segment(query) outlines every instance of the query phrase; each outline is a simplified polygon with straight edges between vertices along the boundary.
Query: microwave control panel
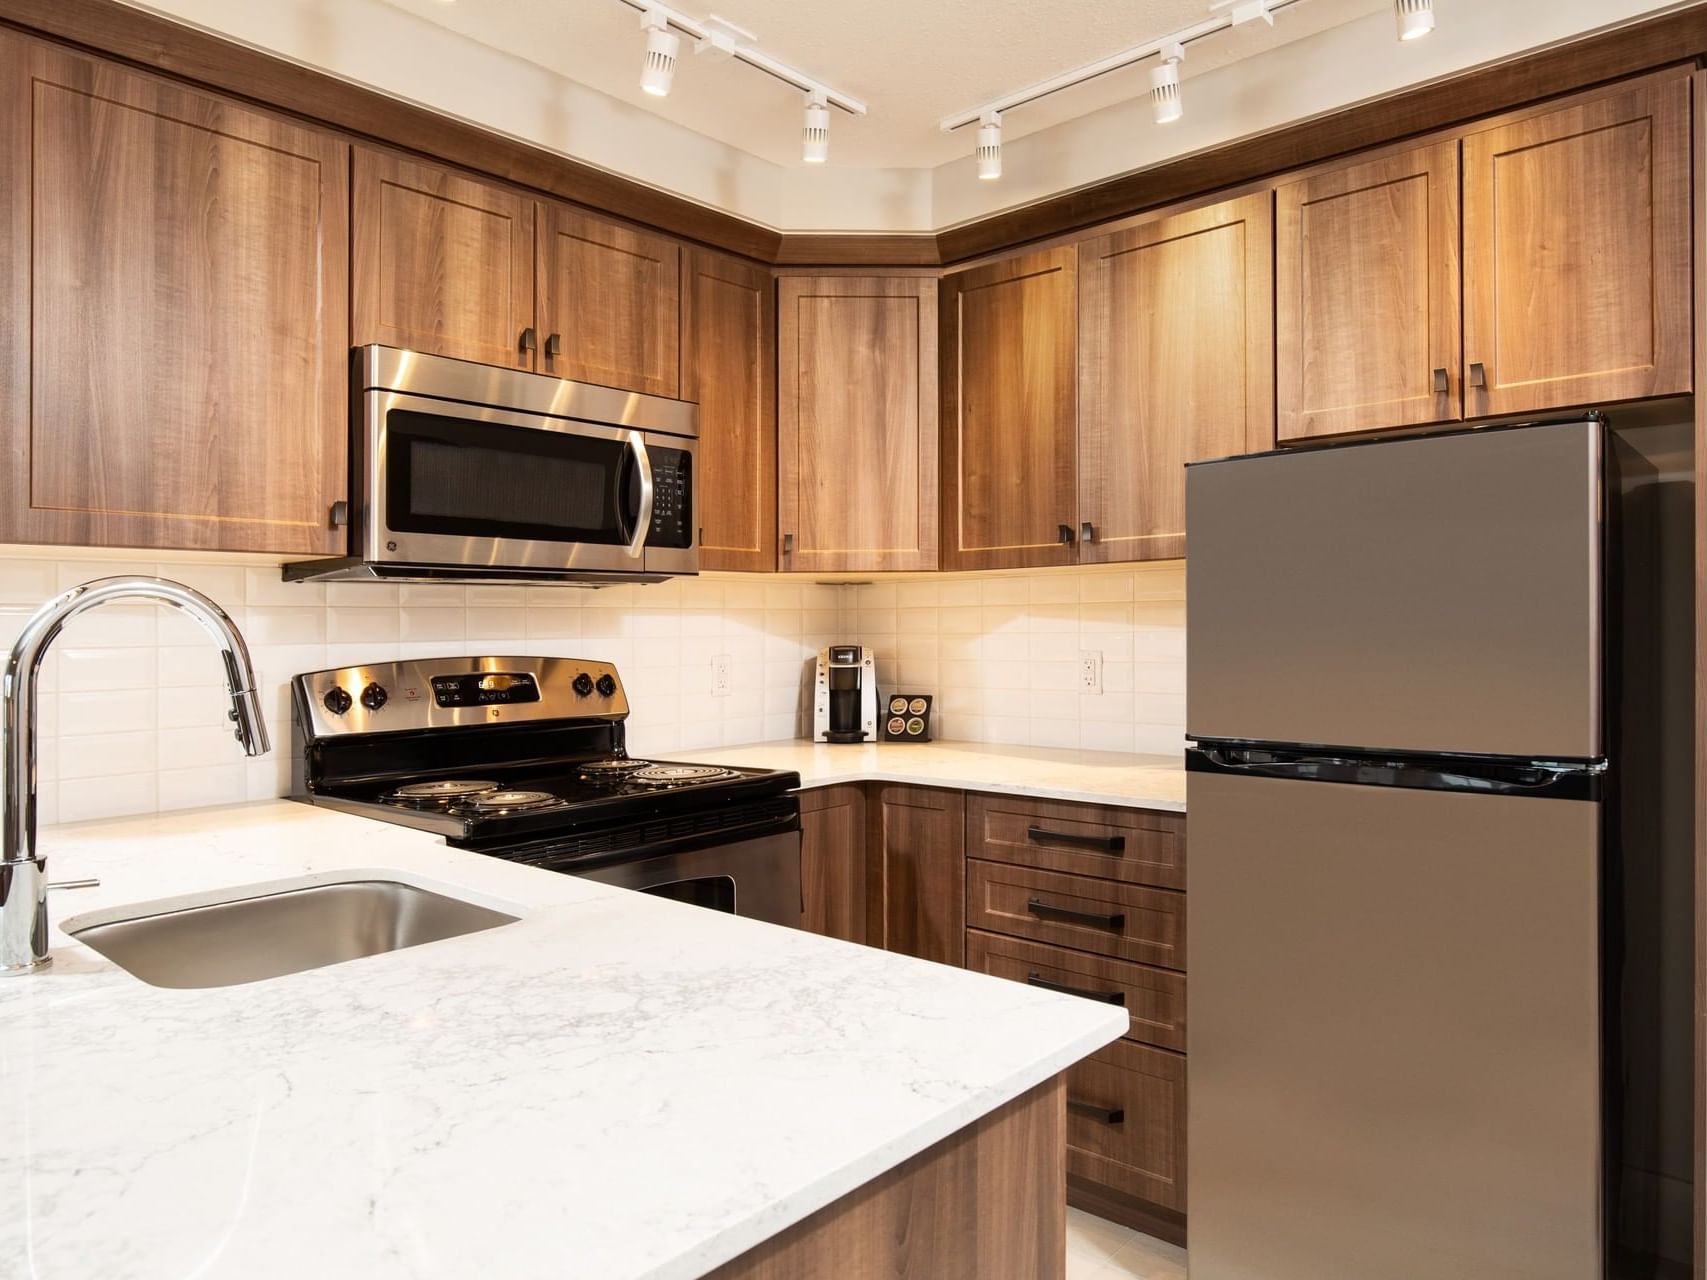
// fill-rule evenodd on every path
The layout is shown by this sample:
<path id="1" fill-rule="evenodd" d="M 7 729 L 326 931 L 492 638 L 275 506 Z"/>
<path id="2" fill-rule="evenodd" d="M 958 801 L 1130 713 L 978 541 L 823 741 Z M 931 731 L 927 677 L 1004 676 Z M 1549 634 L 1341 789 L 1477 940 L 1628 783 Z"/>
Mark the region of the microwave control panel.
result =
<path id="1" fill-rule="evenodd" d="M 694 545 L 694 529 L 692 455 L 686 451 L 653 446 L 649 449 L 654 483 L 654 498 L 651 527 L 646 539 L 648 547 L 689 548 Z"/>

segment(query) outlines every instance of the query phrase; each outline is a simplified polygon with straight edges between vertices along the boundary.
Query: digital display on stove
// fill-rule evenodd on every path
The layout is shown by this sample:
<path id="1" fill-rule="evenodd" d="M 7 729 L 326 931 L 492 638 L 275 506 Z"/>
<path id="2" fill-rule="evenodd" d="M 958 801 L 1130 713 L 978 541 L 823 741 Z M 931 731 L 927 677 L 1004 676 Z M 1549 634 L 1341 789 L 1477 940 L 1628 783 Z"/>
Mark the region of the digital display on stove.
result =
<path id="1" fill-rule="evenodd" d="M 433 676 L 431 681 L 437 706 L 451 708 L 540 702 L 540 694 L 534 676 L 527 673 L 482 672 L 467 674 Z"/>

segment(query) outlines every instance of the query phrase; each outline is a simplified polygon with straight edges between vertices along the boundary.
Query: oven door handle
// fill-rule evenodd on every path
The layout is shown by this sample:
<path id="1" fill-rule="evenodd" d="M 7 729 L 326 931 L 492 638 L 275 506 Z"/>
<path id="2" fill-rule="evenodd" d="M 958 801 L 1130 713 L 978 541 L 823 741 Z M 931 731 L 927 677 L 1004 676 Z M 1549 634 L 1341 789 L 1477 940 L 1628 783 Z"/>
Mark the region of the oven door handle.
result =
<path id="1" fill-rule="evenodd" d="M 654 476 L 649 454 L 642 433 L 635 431 L 629 433 L 628 442 L 640 480 L 640 492 L 639 507 L 627 551 L 629 557 L 638 558 L 642 556 L 651 527 L 654 506 L 655 490 Z"/>

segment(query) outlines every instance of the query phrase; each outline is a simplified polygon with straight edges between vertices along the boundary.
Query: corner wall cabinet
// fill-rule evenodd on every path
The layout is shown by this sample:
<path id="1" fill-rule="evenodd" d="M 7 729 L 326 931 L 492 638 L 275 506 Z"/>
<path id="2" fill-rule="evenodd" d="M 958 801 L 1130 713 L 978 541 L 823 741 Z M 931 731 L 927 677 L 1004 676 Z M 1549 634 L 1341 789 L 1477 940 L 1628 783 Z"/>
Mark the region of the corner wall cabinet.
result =
<path id="1" fill-rule="evenodd" d="M 938 453 L 937 280 L 923 277 L 784 277 L 779 282 L 778 351 L 779 385 L 778 441 L 780 562 L 784 571 L 934 570 L 938 563 Z"/>

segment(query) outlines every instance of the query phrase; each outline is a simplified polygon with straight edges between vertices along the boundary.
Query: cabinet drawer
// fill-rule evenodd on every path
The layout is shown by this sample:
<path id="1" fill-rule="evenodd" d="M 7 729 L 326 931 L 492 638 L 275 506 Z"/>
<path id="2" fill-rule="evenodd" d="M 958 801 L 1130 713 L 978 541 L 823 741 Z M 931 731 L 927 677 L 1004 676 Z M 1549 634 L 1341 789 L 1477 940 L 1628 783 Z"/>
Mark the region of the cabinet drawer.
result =
<path id="1" fill-rule="evenodd" d="M 1185 1211 L 1186 1137 L 1186 1058 L 1182 1055 L 1121 1040 L 1067 1070 L 1067 1172 L 1170 1209 Z"/>
<path id="2" fill-rule="evenodd" d="M 1025 866 L 1183 890 L 1185 886 L 1185 816 L 1134 809 L 989 795 L 967 796 L 967 855 Z"/>
<path id="3" fill-rule="evenodd" d="M 1185 977 L 1180 973 L 974 930 L 967 934 L 967 967 L 1000 977 L 1101 1000 L 1124 1007 L 1130 1016 L 1128 1038 L 1180 1051 L 1185 1049 Z"/>
<path id="4" fill-rule="evenodd" d="M 967 926 L 1178 970 L 1185 968 L 1185 894 L 969 858 L 967 862 Z"/>

